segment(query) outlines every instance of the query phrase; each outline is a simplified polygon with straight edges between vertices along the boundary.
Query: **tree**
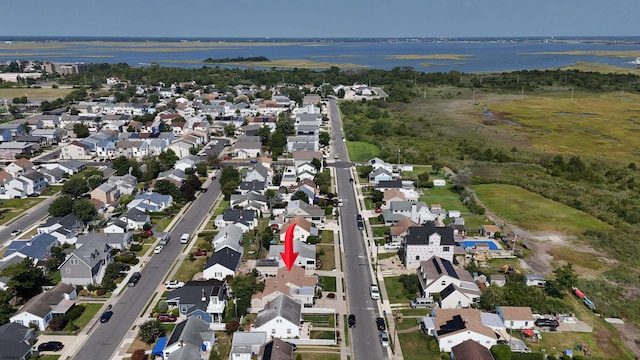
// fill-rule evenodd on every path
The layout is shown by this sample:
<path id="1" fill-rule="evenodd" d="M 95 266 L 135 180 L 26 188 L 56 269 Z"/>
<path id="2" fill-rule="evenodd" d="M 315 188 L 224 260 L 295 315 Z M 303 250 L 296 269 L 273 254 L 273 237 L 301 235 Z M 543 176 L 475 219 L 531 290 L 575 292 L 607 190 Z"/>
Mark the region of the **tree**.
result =
<path id="1" fill-rule="evenodd" d="M 13 293 L 17 297 L 23 299 L 28 299 L 42 292 L 42 286 L 46 284 L 47 280 L 41 270 L 35 266 L 30 258 L 26 258 L 19 263 L 10 265 L 3 269 L 0 273 L 1 276 L 5 276 L 10 278 L 6 284 L 9 291 Z"/>
<path id="2" fill-rule="evenodd" d="M 196 173 L 201 177 L 206 177 L 208 172 L 208 168 L 206 163 L 204 162 L 199 162 L 196 166 Z"/>
<path id="3" fill-rule="evenodd" d="M 65 259 L 65 255 L 62 247 L 57 246 L 53 246 L 50 250 L 51 254 L 46 260 L 44 265 L 48 272 L 55 272 Z"/>
<path id="4" fill-rule="evenodd" d="M 132 166 L 130 161 L 131 160 L 124 156 L 119 156 L 113 160 L 111 167 L 116 171 L 117 176 L 121 176 L 125 175 L 129 172 L 129 168 L 132 167 Z"/>
<path id="5" fill-rule="evenodd" d="M 145 322 L 139 326 L 139 332 L 138 336 L 139 336 L 141 340 L 147 344 L 151 344 L 155 342 L 157 338 L 165 335 L 165 330 L 162 326 L 162 323 L 156 320 L 150 320 Z"/>
<path id="6" fill-rule="evenodd" d="M 99 175 L 95 174 L 97 175 L 92 175 L 87 178 L 87 182 L 88 184 L 89 190 L 92 190 L 96 188 L 102 184 L 104 180 L 103 176 L 101 175 Z"/>
<path id="7" fill-rule="evenodd" d="M 78 177 L 72 177 L 64 183 L 62 188 L 62 192 L 69 195 L 73 198 L 78 198 L 90 190 L 86 180 L 82 178 Z"/>
<path id="8" fill-rule="evenodd" d="M 154 190 L 158 193 L 164 195 L 170 195 L 175 198 L 179 198 L 181 195 L 180 196 L 180 191 L 177 186 L 173 183 L 171 181 L 162 179 L 163 180 L 157 180 L 154 186 Z"/>
<path id="9" fill-rule="evenodd" d="M 309 199 L 307 195 L 304 191 L 300 190 L 298 190 L 291 196 L 291 200 L 293 201 L 297 200 L 301 200 L 306 203 L 310 202 L 309 201 Z"/>
<path id="10" fill-rule="evenodd" d="M 167 149 L 167 150 L 161 153 L 158 157 L 158 158 L 163 165 L 167 168 L 172 168 L 179 159 L 178 157 L 172 149 Z"/>
<path id="11" fill-rule="evenodd" d="M 319 144 L 322 146 L 328 146 L 330 143 L 330 134 L 327 132 L 320 132 L 319 135 Z"/>
<path id="12" fill-rule="evenodd" d="M 236 126 L 232 123 L 230 123 L 224 127 L 224 132 L 227 137 L 231 137 L 235 135 Z"/>
<path id="13" fill-rule="evenodd" d="M 15 310 L 11 304 L 12 298 L 13 300 L 13 295 L 11 291 L 5 290 L 0 290 L 0 323 L 4 324 L 9 322 L 10 317 L 14 314 Z"/>
<path id="14" fill-rule="evenodd" d="M 312 164 L 316 170 L 316 171 L 320 171 L 322 167 L 322 163 L 320 159 L 316 158 L 313 158 L 311 162 L 311 166 Z"/>
<path id="15" fill-rule="evenodd" d="M 76 137 L 79 138 L 84 138 L 88 137 L 90 133 L 87 125 L 80 123 L 75 123 L 73 127 L 73 131 Z"/>
<path id="16" fill-rule="evenodd" d="M 73 200 L 70 196 L 66 195 L 62 195 L 55 200 L 50 204 L 48 212 L 50 216 L 55 217 L 63 217 L 71 213 L 72 213 Z"/>
<path id="17" fill-rule="evenodd" d="M 195 199 L 195 192 L 201 187 L 202 183 L 198 177 L 190 174 L 180 188 L 181 196 L 184 199 L 190 201 Z"/>
<path id="18" fill-rule="evenodd" d="M 214 155 L 210 154 L 207 157 L 207 165 L 213 168 L 217 168 L 220 166 L 221 162 L 220 158 Z"/>
<path id="19" fill-rule="evenodd" d="M 560 289 L 571 291 L 572 287 L 576 286 L 577 282 L 578 276 L 576 272 L 573 268 L 571 263 L 568 263 L 563 266 L 555 269 L 554 268 L 553 272 L 556 278 L 555 282 Z"/>
<path id="20" fill-rule="evenodd" d="M 471 184 L 472 178 L 472 172 L 469 168 L 465 168 L 463 169 L 462 169 L 456 174 L 452 177 L 452 181 L 455 185 L 457 189 L 461 190 L 467 187 Z"/>
<path id="21" fill-rule="evenodd" d="M 240 317 L 245 314 L 251 303 L 251 296 L 257 292 L 264 290 L 264 283 L 257 280 L 255 271 L 249 274 L 242 274 L 234 277 L 230 281 L 234 296 L 236 299 L 237 312 Z"/>
<path id="22" fill-rule="evenodd" d="M 131 360 L 146 360 L 147 358 L 147 356 L 144 349 L 137 349 L 132 353 L 131 358 Z"/>
<path id="23" fill-rule="evenodd" d="M 74 201 L 72 208 L 72 212 L 82 221 L 86 223 L 94 219 L 97 215 L 97 210 L 93 203 L 88 199 L 82 198 Z"/>
<path id="24" fill-rule="evenodd" d="M 417 186 L 423 188 L 428 186 L 429 180 L 429 173 L 427 172 L 423 172 L 418 175 L 418 181 Z"/>
<path id="25" fill-rule="evenodd" d="M 262 145 L 264 146 L 268 146 L 270 142 L 271 134 L 271 129 L 268 125 L 263 125 L 263 126 L 260 130 L 259 128 L 257 135 L 260 136 Z"/>

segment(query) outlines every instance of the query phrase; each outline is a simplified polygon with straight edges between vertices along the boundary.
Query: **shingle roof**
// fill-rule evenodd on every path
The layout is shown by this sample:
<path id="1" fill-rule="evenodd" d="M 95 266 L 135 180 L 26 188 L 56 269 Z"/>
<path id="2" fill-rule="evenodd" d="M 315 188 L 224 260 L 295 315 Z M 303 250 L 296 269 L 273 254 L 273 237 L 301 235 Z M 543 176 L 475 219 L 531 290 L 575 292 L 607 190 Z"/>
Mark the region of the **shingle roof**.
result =
<path id="1" fill-rule="evenodd" d="M 300 323 L 301 315 L 301 304 L 285 295 L 279 295 L 265 306 L 265 309 L 259 312 L 255 320 L 255 326 L 259 327 L 278 317 L 281 317 L 291 323 L 297 325 Z"/>
<path id="2" fill-rule="evenodd" d="M 54 236 L 45 233 L 41 233 L 28 240 L 14 240 L 9 244 L 5 253 L 5 257 L 17 252 L 34 259 L 43 260 L 49 253 L 50 246 L 57 244 L 57 240 Z"/>
<path id="3" fill-rule="evenodd" d="M 241 260 L 241 253 L 227 247 L 218 251 L 214 252 L 208 260 L 205 266 L 205 269 L 218 264 L 228 269 L 235 271 L 238 269 L 239 264 Z"/>
<path id="4" fill-rule="evenodd" d="M 181 288 L 170 291 L 167 295 L 166 299 L 178 299 L 181 306 L 184 305 L 191 305 L 188 311 L 190 313 L 196 310 L 201 310 L 206 312 L 208 301 L 208 297 L 213 296 L 223 300 L 225 293 L 225 281 L 214 279 L 203 281 L 189 281 Z M 207 299 L 207 301 L 202 301 L 203 293 Z"/>
<path id="5" fill-rule="evenodd" d="M 44 317 L 50 312 L 52 308 L 63 300 L 65 294 L 69 294 L 74 291 L 74 287 L 65 283 L 59 283 L 51 289 L 37 295 L 29 300 L 18 312 L 19 313 L 26 312 L 40 317 Z"/>
<path id="6" fill-rule="evenodd" d="M 259 353 L 262 360 L 293 360 L 293 347 L 289 344 L 275 337 L 274 339 L 261 346 Z"/>
<path id="7" fill-rule="evenodd" d="M 455 244 L 453 233 L 453 229 L 449 227 L 436 227 L 433 222 L 426 222 L 423 226 L 417 227 L 410 227 L 406 236 L 406 241 L 407 245 L 425 245 L 429 243 L 429 236 L 435 233 L 439 234 L 441 238 L 440 244 L 443 245 L 454 246 Z"/>
<path id="8" fill-rule="evenodd" d="M 490 350 L 485 347 L 474 340 L 469 339 L 455 346 L 453 346 L 451 350 L 454 355 L 456 359 L 473 360 L 494 360 Z"/>

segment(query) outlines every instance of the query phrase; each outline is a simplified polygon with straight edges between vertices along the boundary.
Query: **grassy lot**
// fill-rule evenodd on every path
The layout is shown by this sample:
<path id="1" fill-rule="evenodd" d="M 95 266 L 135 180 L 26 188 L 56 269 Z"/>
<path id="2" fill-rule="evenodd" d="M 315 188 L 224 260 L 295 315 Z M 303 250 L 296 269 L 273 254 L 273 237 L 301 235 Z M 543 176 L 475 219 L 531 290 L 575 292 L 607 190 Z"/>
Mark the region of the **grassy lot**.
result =
<path id="1" fill-rule="evenodd" d="M 335 339 L 335 332 L 333 331 L 310 330 L 310 338 L 313 339 L 322 339 L 331 340 Z"/>
<path id="2" fill-rule="evenodd" d="M 383 223 L 383 221 L 379 219 L 378 214 L 376 214 L 376 216 L 369 218 L 369 221 L 371 225 L 382 225 Z"/>
<path id="3" fill-rule="evenodd" d="M 559 95 L 553 97 L 529 96 L 521 100 L 487 102 L 488 111 L 501 114 L 503 118 L 517 122 L 523 126 L 515 126 L 503 121 L 496 121 L 495 126 L 499 128 L 508 127 L 515 137 L 525 139 L 532 143 L 535 149 L 548 152 L 613 159 L 629 162 L 636 161 L 640 146 L 635 137 L 628 134 L 640 131 L 640 125 L 635 116 L 640 110 L 640 95 L 631 93 L 596 93 L 580 94 L 571 99 L 571 91 L 566 91 L 563 98 Z"/>
<path id="4" fill-rule="evenodd" d="M 315 327 L 334 327 L 335 325 L 335 319 L 333 314 L 327 314 L 323 315 L 303 315 L 303 317 L 304 321 L 313 323 L 314 328 Z"/>
<path id="5" fill-rule="evenodd" d="M 42 196 L 50 196 L 58 193 L 62 191 L 62 186 L 54 185 L 56 186 L 49 186 L 44 189 L 41 193 Z"/>
<path id="6" fill-rule="evenodd" d="M 174 218 L 166 217 L 164 218 L 158 219 L 154 219 L 153 222 L 154 223 L 156 224 L 156 228 L 155 230 L 159 232 L 165 231 L 167 228 L 167 227 L 173 219 Z"/>
<path id="7" fill-rule="evenodd" d="M 333 244 L 334 242 L 334 231 L 322 230 L 320 232 L 321 239 L 320 243 L 323 244 Z"/>
<path id="8" fill-rule="evenodd" d="M 418 175 L 426 172 L 430 173 L 432 170 L 432 166 L 430 165 L 413 165 L 413 170 L 411 171 L 403 171 L 402 173 L 402 177 L 405 178 L 410 178 L 415 179 Z"/>
<path id="9" fill-rule="evenodd" d="M 432 312 L 432 310 L 431 309 L 417 308 L 406 308 L 408 309 L 403 309 L 399 310 L 402 314 L 402 315 L 406 317 L 411 316 L 430 316 Z M 405 321 L 407 320 L 405 317 Z"/>
<path id="10" fill-rule="evenodd" d="M 80 328 L 80 329 L 84 328 L 100 309 L 102 308 L 103 304 L 101 303 L 87 303 L 84 311 L 81 316 L 74 320 L 74 324 Z"/>
<path id="11" fill-rule="evenodd" d="M 369 199 L 368 197 L 364 199 L 365 207 L 368 210 L 373 210 L 374 208 L 374 204 L 370 197 Z"/>
<path id="12" fill-rule="evenodd" d="M 424 189 L 424 194 L 420 196 L 419 201 L 424 201 L 430 206 L 434 204 L 439 204 L 443 209 L 450 210 L 459 210 L 462 212 L 468 212 L 468 209 L 464 206 L 460 200 L 460 195 L 453 191 L 451 187 L 447 186 L 445 187 L 437 187 Z"/>
<path id="13" fill-rule="evenodd" d="M 372 227 L 373 236 L 376 237 L 385 237 L 385 235 L 389 233 L 389 227 L 387 226 L 383 226 L 381 227 Z"/>
<path id="14" fill-rule="evenodd" d="M 479 199 L 494 213 L 506 221 L 520 227 L 531 231 L 550 232 L 556 232 L 568 235 L 580 235 L 586 230 L 602 230 L 611 229 L 611 226 L 585 213 L 546 198 L 516 186 L 496 184 L 473 186 Z"/>
<path id="15" fill-rule="evenodd" d="M 381 260 L 395 257 L 398 257 L 398 256 L 397 252 L 392 252 L 388 253 L 379 253 L 377 258 Z M 398 259 L 399 262 L 399 257 Z"/>
<path id="16" fill-rule="evenodd" d="M 21 87 L 19 88 L 4 88 L 0 89 L 0 97 L 5 98 L 10 98 L 21 97 L 27 95 L 28 98 L 33 98 L 52 99 L 63 98 L 75 89 L 68 89 L 36 88 L 27 88 Z"/>
<path id="17" fill-rule="evenodd" d="M 334 245 L 327 245 L 317 244 L 317 251 L 318 257 L 322 263 L 322 270 L 332 270 L 336 268 L 335 259 L 335 255 L 334 253 L 335 249 Z M 324 250 L 324 255 L 321 254 L 321 250 Z"/>
<path id="18" fill-rule="evenodd" d="M 225 209 L 229 206 L 229 201 L 225 200 L 222 200 L 214 212 L 213 217 L 214 217 L 223 213 Z"/>
<path id="19" fill-rule="evenodd" d="M 404 287 L 400 281 L 400 276 L 393 276 L 384 278 L 385 286 L 389 298 L 389 302 L 393 304 L 398 303 L 409 303 L 409 300 L 414 297 L 405 295 L 404 291 Z"/>
<path id="20" fill-rule="evenodd" d="M 414 328 L 420 325 L 419 321 L 421 320 L 418 318 L 400 318 L 402 319 L 397 319 L 395 322 L 395 328 L 398 330 L 404 330 L 412 328 Z"/>
<path id="21" fill-rule="evenodd" d="M 336 279 L 335 277 L 327 276 L 320 276 L 321 279 L 324 291 L 335 292 L 337 291 L 336 283 Z"/>
<path id="22" fill-rule="evenodd" d="M 365 162 L 369 160 L 374 157 L 378 156 L 380 152 L 380 148 L 373 144 L 365 142 L 357 141 L 349 141 L 346 143 L 348 151 L 350 160 L 354 162 Z"/>
<path id="23" fill-rule="evenodd" d="M 194 275 L 199 272 L 203 271 L 204 264 L 206 263 L 207 257 L 199 257 L 192 261 L 187 258 L 182 262 L 174 278 L 175 280 L 182 281 L 186 282 L 192 280 Z"/>
<path id="24" fill-rule="evenodd" d="M 410 333 L 399 333 L 398 336 L 402 350 L 403 356 L 405 360 L 440 360 L 440 352 L 437 343 L 434 338 L 424 334 L 420 331 L 415 331 Z"/>
<path id="25" fill-rule="evenodd" d="M 38 357 L 38 360 L 55 360 L 59 359 L 61 355 L 43 355 Z"/>
<path id="26" fill-rule="evenodd" d="M 20 215 L 23 212 L 27 210 L 32 208 L 44 200 L 44 198 L 26 198 L 22 199 L 6 199 L 2 200 L 3 204 L 0 215 L 2 216 L 0 219 L 0 225 L 6 224 L 9 221 Z"/>
<path id="27" fill-rule="evenodd" d="M 303 352 L 305 351 L 298 350 L 297 353 L 302 355 L 302 359 L 307 360 L 340 360 L 341 358 L 339 353 L 328 353 L 324 352 L 308 353 Z"/>
<path id="28" fill-rule="evenodd" d="M 610 359 L 610 358 L 621 359 L 633 357 L 628 354 L 621 352 L 617 346 L 613 345 L 608 337 L 616 336 L 616 334 L 604 327 L 598 327 L 591 333 L 569 332 L 555 332 L 557 333 L 546 332 L 542 333 L 542 339 L 536 343 L 532 343 L 525 338 L 526 345 L 531 347 L 534 352 L 541 352 L 543 348 L 546 354 L 552 354 L 559 356 L 563 349 L 574 349 L 574 356 L 583 354 L 579 351 L 575 351 L 575 346 L 581 344 L 587 344 L 591 350 L 593 358 Z M 607 352 L 602 350 L 607 348 Z"/>

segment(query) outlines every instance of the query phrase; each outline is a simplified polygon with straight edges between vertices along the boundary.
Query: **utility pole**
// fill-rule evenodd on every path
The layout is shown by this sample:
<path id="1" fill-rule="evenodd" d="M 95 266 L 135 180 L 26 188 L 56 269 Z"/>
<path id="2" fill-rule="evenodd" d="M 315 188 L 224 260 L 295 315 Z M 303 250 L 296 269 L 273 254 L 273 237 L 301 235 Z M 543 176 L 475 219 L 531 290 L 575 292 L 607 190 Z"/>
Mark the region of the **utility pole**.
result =
<path id="1" fill-rule="evenodd" d="M 571 90 L 571 99 L 573 102 L 574 94 L 574 87 L 572 87 Z"/>
<path id="2" fill-rule="evenodd" d="M 524 98 L 524 86 L 522 86 L 521 96 L 521 100 L 525 99 Z"/>
<path id="3" fill-rule="evenodd" d="M 472 102 L 476 103 L 475 102 L 475 88 L 472 88 Z"/>

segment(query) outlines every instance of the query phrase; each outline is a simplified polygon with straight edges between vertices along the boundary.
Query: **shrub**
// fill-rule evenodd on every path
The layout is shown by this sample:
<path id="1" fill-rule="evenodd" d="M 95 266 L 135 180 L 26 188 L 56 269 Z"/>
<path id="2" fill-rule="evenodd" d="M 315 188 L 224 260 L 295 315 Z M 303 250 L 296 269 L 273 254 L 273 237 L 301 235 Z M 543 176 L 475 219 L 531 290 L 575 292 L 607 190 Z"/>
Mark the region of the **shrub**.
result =
<path id="1" fill-rule="evenodd" d="M 133 244 L 130 246 L 130 250 L 134 252 L 137 252 L 142 250 L 143 248 L 144 247 L 140 244 Z"/>
<path id="2" fill-rule="evenodd" d="M 57 316 L 52 319 L 49 323 L 49 328 L 53 331 L 61 331 L 65 328 L 67 324 L 67 320 L 63 317 L 61 316 Z"/>
<path id="3" fill-rule="evenodd" d="M 146 360 L 147 358 L 147 356 L 144 349 L 138 349 L 134 351 L 131 356 L 131 360 Z"/>
<path id="4" fill-rule="evenodd" d="M 229 334 L 231 334 L 235 332 L 239 329 L 240 323 L 239 325 L 239 321 L 234 319 L 226 323 L 225 327 L 225 331 Z"/>
<path id="5" fill-rule="evenodd" d="M 80 304 L 82 305 L 77 305 L 66 314 L 65 317 L 66 320 L 71 321 L 76 319 L 83 313 L 85 309 L 85 305 Z"/>
<path id="6" fill-rule="evenodd" d="M 320 237 L 316 236 L 308 236 L 307 239 L 307 243 L 312 245 L 317 244 L 320 242 Z"/>
<path id="7" fill-rule="evenodd" d="M 544 358 L 544 354 L 540 353 L 512 353 L 511 358 L 513 360 L 543 360 Z"/>
<path id="8" fill-rule="evenodd" d="M 510 360 L 512 354 L 509 346 L 507 345 L 493 345 L 490 350 L 496 360 Z"/>
<path id="9" fill-rule="evenodd" d="M 157 307 L 159 312 L 164 313 L 166 313 L 168 309 L 168 305 L 166 301 L 162 300 L 158 303 Z"/>
<path id="10" fill-rule="evenodd" d="M 133 256 L 116 256 L 115 259 L 116 262 L 121 262 L 126 264 L 133 265 L 138 264 L 139 260 L 137 257 Z"/>
<path id="11" fill-rule="evenodd" d="M 107 291 L 104 289 L 99 289 L 97 290 L 96 291 L 96 295 L 99 296 L 105 295 Z"/>

